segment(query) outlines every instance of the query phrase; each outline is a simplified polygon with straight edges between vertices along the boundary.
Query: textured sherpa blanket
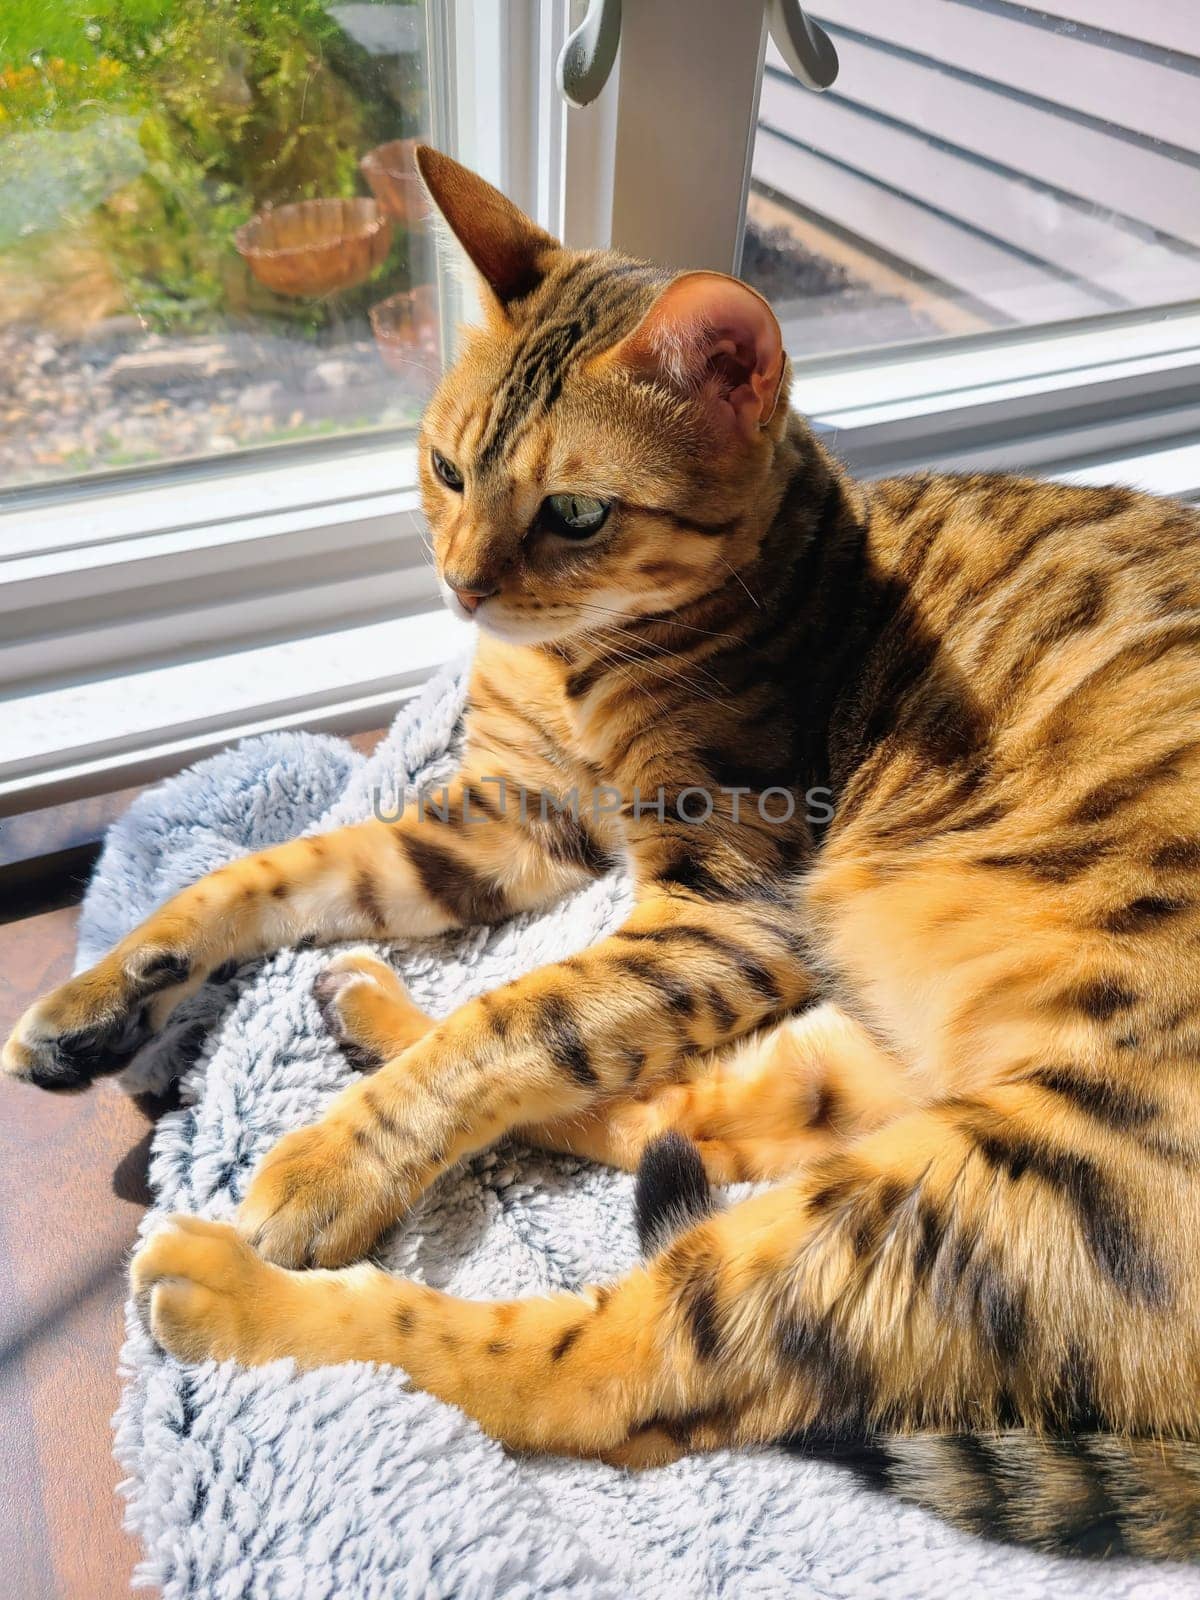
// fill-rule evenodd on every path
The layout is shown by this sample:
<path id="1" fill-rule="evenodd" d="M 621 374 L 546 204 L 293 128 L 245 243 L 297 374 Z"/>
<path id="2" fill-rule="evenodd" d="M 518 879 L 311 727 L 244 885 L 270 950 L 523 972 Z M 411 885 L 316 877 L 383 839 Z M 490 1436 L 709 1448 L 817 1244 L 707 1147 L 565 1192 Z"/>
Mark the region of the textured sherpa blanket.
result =
<path id="1" fill-rule="evenodd" d="M 967 1538 L 924 1513 L 863 1488 L 844 1470 L 767 1451 L 699 1457 L 637 1476 L 592 1463 L 510 1456 L 459 1412 L 407 1387 L 400 1372 L 359 1364 L 300 1374 L 286 1361 L 252 1371 L 221 1364 L 188 1369 L 158 1352 L 130 1313 L 123 1363 L 126 1386 L 116 1425 L 130 1523 L 145 1545 L 136 1580 L 160 1586 L 169 1600 L 240 1600 L 240 1596 L 341 1600 L 581 1596 L 589 1600 L 904 1596 L 1067 1597 L 1200 1595 L 1200 1580 L 1190 1570 L 1070 1563 Z M 79 962 L 88 963 L 170 892 L 240 853 L 370 814 L 373 789 L 392 807 L 400 787 L 446 769 L 462 698 L 459 683 L 444 677 L 403 710 L 389 737 L 368 760 L 337 740 L 295 733 L 256 738 L 141 796 L 110 836 L 84 908 Z M 150 1176 L 157 1202 L 144 1227 L 177 1210 L 228 1219 L 257 1160 L 282 1133 L 316 1117 L 351 1072 L 323 1028 L 310 990 L 327 952 L 287 950 L 197 994 L 128 1071 L 133 1087 L 181 1079 L 184 1105 L 158 1123 Z M 532 1294 L 613 1277 L 635 1261 L 629 1176 L 507 1145 L 446 1176 L 384 1243 L 381 1259 L 392 1269 L 475 1298 Z M 417 999 L 437 1015 L 519 973 L 588 945 L 617 920 L 630 892 L 617 877 L 586 889 L 548 914 L 434 943 L 388 947 Z"/>

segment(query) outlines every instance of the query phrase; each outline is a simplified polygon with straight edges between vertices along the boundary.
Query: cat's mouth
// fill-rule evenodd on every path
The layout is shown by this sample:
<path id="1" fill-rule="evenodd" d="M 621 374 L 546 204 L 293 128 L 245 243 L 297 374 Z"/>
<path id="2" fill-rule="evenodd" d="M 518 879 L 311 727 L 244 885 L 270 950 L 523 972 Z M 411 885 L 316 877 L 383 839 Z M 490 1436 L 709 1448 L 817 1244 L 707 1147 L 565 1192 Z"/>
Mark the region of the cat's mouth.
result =
<path id="1" fill-rule="evenodd" d="M 559 641 L 578 631 L 581 620 L 577 609 L 568 605 L 542 605 L 526 607 L 500 593 L 478 598 L 468 596 L 465 600 L 442 579 L 440 585 L 445 604 L 456 619 L 477 624 L 483 631 L 510 643 L 523 644 L 544 644 Z"/>

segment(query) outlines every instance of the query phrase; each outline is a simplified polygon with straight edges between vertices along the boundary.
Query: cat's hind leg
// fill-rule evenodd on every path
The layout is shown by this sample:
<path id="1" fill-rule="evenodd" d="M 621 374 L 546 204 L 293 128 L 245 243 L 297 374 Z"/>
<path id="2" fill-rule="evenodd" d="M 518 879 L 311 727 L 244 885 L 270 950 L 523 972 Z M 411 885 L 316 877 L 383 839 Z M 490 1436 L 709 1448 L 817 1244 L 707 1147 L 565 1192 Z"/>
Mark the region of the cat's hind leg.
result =
<path id="1" fill-rule="evenodd" d="M 640 1095 L 612 1098 L 576 1116 L 518 1129 L 516 1135 L 538 1146 L 630 1171 L 637 1169 L 648 1143 L 674 1129 L 698 1146 L 709 1181 L 721 1184 L 782 1178 L 836 1148 L 848 1138 L 879 1125 L 914 1105 L 914 1093 L 901 1067 L 846 1012 L 827 1002 L 791 1018 L 714 1057 L 697 1057 L 687 1063 L 679 1081 L 655 1084 Z M 350 951 L 333 959 L 314 986 L 328 1026 L 354 1064 L 368 1068 L 397 1055 L 435 1024 L 415 1006 L 395 972 L 369 951 Z"/>
<path id="2" fill-rule="evenodd" d="M 183 1359 L 232 1358 L 251 1365 L 290 1355 L 306 1367 L 357 1359 L 397 1364 L 420 1386 L 465 1411 L 512 1446 L 631 1459 L 650 1433 L 697 1447 L 721 1440 L 742 1444 L 800 1434 L 1070 1425 L 1080 1397 L 1115 1430 L 1192 1429 L 1197 1423 L 1193 1366 L 1164 1311 L 1186 1286 L 1166 1276 L 1168 1232 L 1150 1228 L 1145 1196 L 1159 1174 L 1092 1157 L 1093 1184 L 1080 1185 L 1081 1162 L 1058 1155 L 1035 1096 L 1007 1090 L 967 1103 L 952 1099 L 903 1116 L 817 1163 L 794 1180 L 685 1228 L 647 1263 L 613 1285 L 522 1301 L 483 1303 L 454 1298 L 363 1264 L 340 1272 L 293 1272 L 263 1261 L 231 1228 L 182 1221 L 154 1235 L 134 1262 L 134 1282 L 159 1341 Z"/>
<path id="3" fill-rule="evenodd" d="M 721 1185 L 786 1177 L 844 1144 L 847 1139 L 878 1126 L 914 1106 L 914 1090 L 899 1064 L 839 1007 L 827 1002 L 786 1020 L 714 1058 L 695 1058 L 685 1069 L 682 1081 L 656 1084 L 640 1096 L 610 1100 L 578 1116 L 522 1129 L 519 1134 L 541 1147 L 581 1156 L 629 1171 L 637 1170 L 647 1146 L 667 1131 L 677 1131 L 697 1146 L 709 1181 Z"/>

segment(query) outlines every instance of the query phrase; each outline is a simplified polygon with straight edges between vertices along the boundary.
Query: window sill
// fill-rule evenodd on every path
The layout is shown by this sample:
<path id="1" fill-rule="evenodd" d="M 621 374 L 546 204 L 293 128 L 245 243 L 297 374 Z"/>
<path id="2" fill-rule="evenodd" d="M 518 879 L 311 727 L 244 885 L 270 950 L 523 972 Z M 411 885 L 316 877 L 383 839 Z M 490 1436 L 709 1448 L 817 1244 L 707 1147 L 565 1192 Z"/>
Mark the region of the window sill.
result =
<path id="1" fill-rule="evenodd" d="M 0 816 L 154 778 L 248 733 L 297 726 L 343 729 L 381 721 L 439 665 L 464 650 L 471 633 L 440 610 L 415 484 L 415 455 L 410 438 L 353 442 L 291 462 L 210 463 L 205 470 L 177 468 L 154 479 L 64 487 L 0 501 Z"/>
<path id="2" fill-rule="evenodd" d="M 5 740 L 0 762 L 0 812 L 9 814 L 72 799 L 110 787 L 147 782 L 251 734 L 296 727 L 327 731 L 346 731 L 384 722 L 439 667 L 469 651 L 474 630 L 439 610 L 136 672 L 10 699 L 5 706 Z"/>
<path id="3" fill-rule="evenodd" d="M 1060 476 L 1078 464 L 1116 462 L 1132 455 L 1154 455 L 1165 443 L 1180 443 L 1200 430 L 1200 312 L 1188 306 L 1149 317 L 1139 314 L 1002 335 L 992 334 L 888 352 L 872 352 L 835 361 L 795 364 L 793 395 L 831 447 L 860 475 L 880 476 L 932 467 L 941 470 L 1007 470 Z M 1152 481 L 1146 487 L 1177 493 Z"/>

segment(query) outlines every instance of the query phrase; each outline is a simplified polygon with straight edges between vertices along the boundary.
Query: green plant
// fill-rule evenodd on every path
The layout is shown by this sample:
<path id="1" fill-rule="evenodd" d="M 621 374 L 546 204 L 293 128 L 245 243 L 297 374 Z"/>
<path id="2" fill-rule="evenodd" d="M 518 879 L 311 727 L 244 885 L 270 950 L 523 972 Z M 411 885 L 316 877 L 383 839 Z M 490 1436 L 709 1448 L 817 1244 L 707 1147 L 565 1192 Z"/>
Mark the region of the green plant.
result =
<path id="1" fill-rule="evenodd" d="M 248 308 L 247 277 L 231 244 L 233 232 L 251 214 L 251 201 L 236 186 L 207 176 L 200 164 L 180 153 L 169 118 L 159 111 L 144 116 L 138 135 L 147 166 L 140 176 L 108 199 L 100 209 L 101 227 L 113 265 L 124 285 L 131 306 L 145 319 L 158 326 L 188 330 L 203 326 L 217 311 L 239 312 Z"/>
<path id="2" fill-rule="evenodd" d="M 410 130 L 421 109 L 419 97 L 397 94 L 380 66 L 346 36 L 316 0 L 92 0 L 86 12 L 69 0 L 6 0 L 0 27 L 0 131 L 84 128 L 114 109 L 136 118 L 144 164 L 137 176 L 100 200 L 96 213 L 102 237 L 131 306 L 160 327 L 196 328 L 215 316 L 250 312 L 288 320 L 314 332 L 335 315 L 351 315 L 407 280 L 408 246 L 401 234 L 375 282 L 330 306 L 281 300 L 254 283 L 232 244 L 235 229 L 262 206 L 318 196 L 347 196 L 361 191 L 357 161 L 369 146 Z M 54 208 L 42 205 L 37 226 L 54 223 Z M 70 226 L 70 207 L 64 207 L 61 226 Z"/>

